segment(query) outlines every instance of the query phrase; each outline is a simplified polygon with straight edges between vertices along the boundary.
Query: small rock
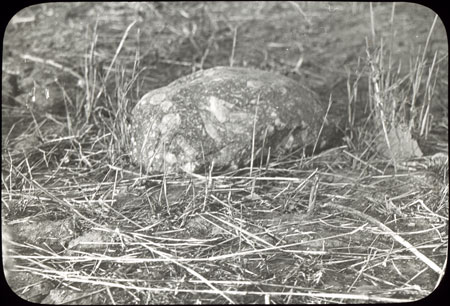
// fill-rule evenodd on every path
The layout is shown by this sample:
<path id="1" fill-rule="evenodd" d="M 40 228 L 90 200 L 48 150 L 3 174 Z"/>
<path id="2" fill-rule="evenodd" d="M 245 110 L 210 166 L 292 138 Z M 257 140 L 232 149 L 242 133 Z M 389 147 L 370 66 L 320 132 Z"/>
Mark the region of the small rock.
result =
<path id="1" fill-rule="evenodd" d="M 174 81 L 166 86 L 147 93 L 137 104 L 133 110 L 132 119 L 132 159 L 148 172 L 196 172 L 214 162 L 215 168 L 238 166 L 251 157 L 252 138 L 255 115 L 257 111 L 255 131 L 255 150 L 261 147 L 266 133 L 265 148 L 271 147 L 271 152 L 277 152 L 315 143 L 323 118 L 324 112 L 315 95 L 300 83 L 275 73 L 246 68 L 216 67 L 207 70 L 199 71 Z"/>
<path id="2" fill-rule="evenodd" d="M 2 105 L 5 104 L 10 105 L 14 105 L 14 98 L 18 93 L 18 85 L 17 80 L 18 76 L 14 74 L 6 73 L 8 72 L 3 72 L 2 75 Z"/>
<path id="3" fill-rule="evenodd" d="M 64 288 L 55 289 L 51 290 L 47 296 L 40 302 L 43 304 L 66 304 L 89 305 L 96 304 L 99 302 L 98 298 L 98 294 L 91 295 L 84 291 L 75 291 L 70 289 Z"/>
<path id="4" fill-rule="evenodd" d="M 382 130 L 379 135 L 376 139 L 376 146 L 377 150 L 383 157 L 388 159 L 393 157 L 397 159 L 401 160 L 418 157 L 422 157 L 423 154 L 416 140 L 412 138 L 412 136 L 407 126 L 403 124 L 398 125 L 393 127 L 388 131 L 387 138 L 389 141 L 389 147 L 386 141 L 386 137 Z"/>
<path id="5" fill-rule="evenodd" d="M 33 134 L 29 134 L 31 135 L 23 135 L 19 137 L 17 143 L 13 146 L 13 150 L 16 152 L 21 152 L 25 151 L 26 152 L 31 150 L 37 147 L 40 143 L 39 139 L 38 139 L 37 135 Z"/>

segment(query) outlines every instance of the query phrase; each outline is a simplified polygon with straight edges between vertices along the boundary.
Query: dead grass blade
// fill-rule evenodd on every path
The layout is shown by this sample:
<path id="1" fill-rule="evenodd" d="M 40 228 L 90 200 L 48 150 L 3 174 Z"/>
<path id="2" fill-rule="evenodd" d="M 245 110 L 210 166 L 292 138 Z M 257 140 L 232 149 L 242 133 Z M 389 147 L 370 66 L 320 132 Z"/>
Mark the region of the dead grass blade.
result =
<path id="1" fill-rule="evenodd" d="M 411 244 L 382 223 L 374 218 L 356 210 L 352 208 L 343 206 L 338 204 L 326 203 L 322 206 L 332 208 L 340 211 L 345 213 L 349 213 L 357 216 L 374 224 L 388 234 L 395 240 L 404 246 L 408 250 L 414 254 L 419 259 L 427 265 L 427 266 L 440 275 L 443 275 L 444 270 L 442 269 L 432 261 L 420 252 Z"/>

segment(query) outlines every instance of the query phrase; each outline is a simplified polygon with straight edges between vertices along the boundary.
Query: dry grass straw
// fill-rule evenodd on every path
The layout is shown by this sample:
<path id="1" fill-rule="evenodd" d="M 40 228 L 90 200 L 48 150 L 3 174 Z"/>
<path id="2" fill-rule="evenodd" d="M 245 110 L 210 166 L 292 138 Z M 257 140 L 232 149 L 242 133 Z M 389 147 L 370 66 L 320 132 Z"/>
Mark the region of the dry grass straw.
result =
<path id="1" fill-rule="evenodd" d="M 389 186 L 396 181 L 402 184 L 415 180 L 413 175 L 399 176 L 392 182 L 392 176 L 374 176 L 354 173 L 341 176 L 339 166 L 343 162 L 337 160 L 325 161 L 330 157 L 326 152 L 314 157 L 316 170 L 297 169 L 298 160 L 292 160 L 279 166 L 274 162 L 269 164 L 268 169 L 253 169 L 254 176 L 244 175 L 248 169 L 220 174 L 210 173 L 206 179 L 166 176 L 141 177 L 114 166 L 103 169 L 104 183 L 96 183 L 88 172 L 66 185 L 64 172 L 74 170 L 81 174 L 77 164 L 69 164 L 53 176 L 54 186 L 42 187 L 38 168 L 28 161 L 21 165 L 24 170 L 22 190 L 28 193 L 27 199 L 39 201 L 35 209 L 62 216 L 71 216 L 80 224 L 84 224 L 82 232 L 100 231 L 106 239 L 105 243 L 91 239 L 87 246 L 77 245 L 70 249 L 55 251 L 28 243 L 16 245 L 16 271 L 26 271 L 50 280 L 62 281 L 76 288 L 90 287 L 96 290 L 103 288 L 113 291 L 120 290 L 131 299 L 131 293 L 140 300 L 171 292 L 176 300 L 198 296 L 213 303 L 219 296 L 230 303 L 234 302 L 257 301 L 259 297 L 269 297 L 271 301 L 336 301 L 340 299 L 361 301 L 394 302 L 406 301 L 410 298 L 391 297 L 392 290 L 402 288 L 417 297 L 426 294 L 424 290 L 392 279 L 373 278 L 372 281 L 385 289 L 366 293 L 358 286 L 358 278 L 369 279 L 369 274 L 378 275 L 377 268 L 415 258 L 403 251 L 417 249 L 429 254 L 429 250 L 442 247 L 446 237 L 437 237 L 412 247 L 395 246 L 377 237 L 386 234 L 387 229 L 366 222 L 365 214 L 353 214 L 344 208 L 349 217 L 343 218 L 340 214 L 326 212 L 324 203 L 357 204 L 357 198 L 368 197 L 383 184 Z M 435 220 L 436 213 L 418 202 L 423 194 L 410 191 L 398 196 L 390 196 L 390 202 L 405 203 L 396 214 L 400 217 L 415 207 L 420 210 L 421 218 L 433 218 L 434 226 L 422 234 L 444 230 L 445 216 Z M 359 274 L 353 285 L 358 290 L 344 293 L 338 288 L 318 289 L 321 279 L 338 273 L 350 278 L 355 267 Z M 4 194 L 14 199 L 20 196 L 13 185 Z M 260 196 L 260 200 L 245 200 L 252 190 Z M 127 267 L 119 274 L 108 275 L 113 267 Z M 89 155 L 89 164 L 98 165 L 95 155 Z M 394 237 L 416 237 L 411 233 L 403 232 Z M 137 196 L 131 196 L 124 190 L 141 185 L 132 192 Z M 372 208 L 366 207 L 373 214 L 381 216 L 387 212 L 382 210 L 380 215 Z M 316 202 L 313 214 L 310 209 L 313 194 Z M 165 186 L 166 190 L 161 198 L 159 186 Z M 321 176 L 321 183 L 312 180 Z M 367 254 L 367 244 L 372 251 Z M 34 175 L 28 173 L 34 168 Z M 104 268 L 97 268 L 100 262 Z"/>
<path id="2" fill-rule="evenodd" d="M 84 66 L 85 97 L 72 103 L 77 110 L 75 117 L 67 116 L 68 135 L 53 138 L 43 134 L 40 145 L 31 151 L 21 152 L 12 151 L 2 157 L 2 204 L 15 219 L 6 224 L 14 230 L 31 221 L 44 228 L 42 220 L 61 220 L 73 231 L 67 241 L 58 235 L 39 237 L 32 241 L 18 231 L 11 256 L 15 260 L 14 274 L 27 273 L 75 291 L 83 291 L 88 295 L 99 295 L 101 303 L 287 303 L 404 302 L 419 299 L 429 294 L 442 275 L 448 242 L 448 185 L 421 171 L 391 173 L 389 162 L 371 157 L 371 145 L 369 120 L 387 120 L 386 116 L 371 117 L 359 127 L 353 116 L 357 84 L 364 74 L 360 73 L 353 84 L 349 81 L 349 122 L 355 133 L 350 143 L 360 137 L 362 141 L 353 147 L 345 145 L 308 156 L 295 154 L 278 158 L 270 155 L 270 148 L 258 148 L 253 140 L 249 168 L 216 172 L 212 163 L 204 174 L 164 174 L 146 175 L 129 165 L 129 124 L 130 98 L 137 94 L 140 52 L 136 50 L 130 71 L 119 65 L 119 56 L 127 37 L 131 37 L 133 22 L 121 35 L 115 54 L 104 75 L 97 68 L 95 51 L 98 34 L 95 30 Z M 388 66 L 389 77 L 383 74 L 375 81 L 372 74 L 381 66 L 384 49 L 380 47 L 376 54 L 368 52 L 369 58 L 378 58 L 369 69 L 370 82 L 380 85 L 375 92 L 379 97 L 378 109 L 388 107 L 380 97 L 394 97 L 401 104 L 407 92 L 399 89 L 410 79 L 416 82 L 425 66 L 425 58 L 417 63 L 415 72 L 404 78 L 392 74 L 393 66 Z M 429 124 L 429 106 L 422 106 L 423 114 L 416 113 L 414 127 L 426 130 L 421 123 Z M 435 56 L 426 81 L 427 95 L 432 95 L 433 72 L 439 60 Z M 267 152 L 265 162 L 253 163 L 259 153 Z M 233 37 L 233 51 L 236 44 L 236 30 L 229 38 Z M 232 64 L 234 57 L 225 56 Z"/>

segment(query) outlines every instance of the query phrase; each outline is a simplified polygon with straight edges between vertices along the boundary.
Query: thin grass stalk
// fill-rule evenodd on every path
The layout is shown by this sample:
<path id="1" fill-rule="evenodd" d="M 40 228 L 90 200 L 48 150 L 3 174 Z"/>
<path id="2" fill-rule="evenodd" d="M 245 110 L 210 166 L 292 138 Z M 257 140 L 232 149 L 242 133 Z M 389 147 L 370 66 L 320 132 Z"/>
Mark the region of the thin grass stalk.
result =
<path id="1" fill-rule="evenodd" d="M 324 117 L 322 121 L 322 124 L 320 128 L 317 136 L 314 145 L 312 152 L 312 155 L 314 155 L 316 148 L 322 132 L 323 130 L 324 125 L 327 123 L 327 119 L 329 111 L 331 107 L 333 100 L 332 101 L 332 96 L 330 93 L 329 101 L 326 112 L 325 113 Z"/>
<path id="2" fill-rule="evenodd" d="M 412 88 L 412 92 L 410 112 L 410 118 L 409 127 L 410 131 L 416 128 L 416 124 L 417 110 L 416 102 L 419 95 L 421 83 L 424 67 L 426 63 L 421 61 L 420 61 L 419 57 L 417 57 L 413 72 L 413 80 L 411 84 Z"/>
<path id="3" fill-rule="evenodd" d="M 258 108 L 260 96 L 260 94 L 258 94 L 255 107 L 255 111 L 253 121 L 252 138 L 251 153 L 250 168 L 249 172 L 249 176 L 252 177 L 253 168 L 254 158 L 255 143 L 256 133 L 257 116 L 258 112 Z M 255 185 L 255 181 L 254 179 L 252 183 L 251 196 L 253 196 L 254 189 Z"/>
<path id="4" fill-rule="evenodd" d="M 233 40 L 231 54 L 229 59 L 229 63 L 230 67 L 233 67 L 234 63 L 235 47 L 236 47 L 237 37 L 237 28 L 236 26 L 233 30 Z"/>
<path id="5" fill-rule="evenodd" d="M 134 26 L 137 21 L 137 19 L 130 24 L 128 26 L 124 33 L 118 46 L 115 53 L 113 58 L 108 68 L 107 69 L 106 74 L 104 80 L 105 85 L 107 81 L 113 65 L 114 65 L 121 50 L 127 37 L 128 37 L 129 32 L 133 26 Z M 97 95 L 97 99 L 102 93 L 102 90 L 101 89 Z"/>
<path id="6" fill-rule="evenodd" d="M 86 98 L 85 99 L 85 103 L 80 103 L 77 110 L 77 114 L 81 113 L 83 107 L 84 109 L 85 121 L 88 122 L 90 118 L 93 109 L 94 109 L 96 102 L 95 95 L 95 91 L 97 84 L 97 73 L 94 50 L 97 43 L 98 36 L 97 32 L 98 22 L 97 18 L 94 26 L 93 33 L 92 41 L 90 45 L 90 50 L 88 56 L 85 57 L 84 66 L 84 81 Z"/>
<path id="7" fill-rule="evenodd" d="M 437 55 L 437 50 L 434 55 L 433 59 L 428 75 L 425 86 L 424 100 L 422 106 L 419 118 L 420 137 L 421 136 L 423 136 L 428 122 L 429 120 L 429 111 L 432 101 L 433 92 L 432 91 L 433 87 L 430 87 L 430 83 L 433 72 L 435 66 Z"/>
<path id="8" fill-rule="evenodd" d="M 372 41 L 375 45 L 376 40 L 375 25 L 374 26 L 375 21 L 373 9 L 372 4 L 372 2 L 369 3 L 370 18 L 371 32 L 372 37 Z"/>

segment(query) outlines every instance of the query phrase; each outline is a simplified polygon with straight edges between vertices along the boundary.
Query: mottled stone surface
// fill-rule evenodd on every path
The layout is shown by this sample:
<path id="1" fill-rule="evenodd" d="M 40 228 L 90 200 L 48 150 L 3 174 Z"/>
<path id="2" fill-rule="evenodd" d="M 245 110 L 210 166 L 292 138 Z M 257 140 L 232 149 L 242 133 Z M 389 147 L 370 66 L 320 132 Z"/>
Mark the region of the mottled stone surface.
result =
<path id="1" fill-rule="evenodd" d="M 238 166 L 251 156 L 253 125 L 256 118 L 255 148 L 260 148 L 266 133 L 265 148 L 271 147 L 272 152 L 314 143 L 318 134 L 323 119 L 324 111 L 311 91 L 293 80 L 275 73 L 245 68 L 217 67 L 197 72 L 179 79 L 166 86 L 147 93 L 137 104 L 133 110 L 132 132 L 133 136 L 132 141 L 133 145 L 132 158 L 148 172 L 179 172 L 183 171 L 194 172 L 214 161 L 215 167 Z"/>

